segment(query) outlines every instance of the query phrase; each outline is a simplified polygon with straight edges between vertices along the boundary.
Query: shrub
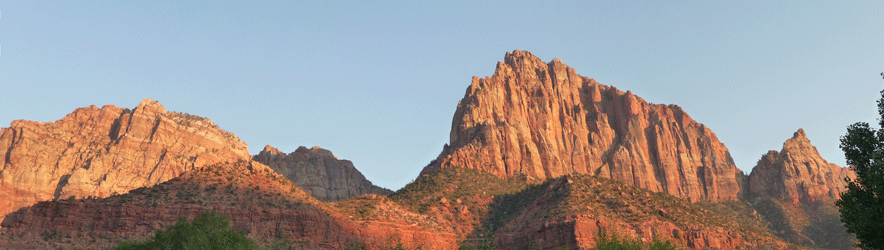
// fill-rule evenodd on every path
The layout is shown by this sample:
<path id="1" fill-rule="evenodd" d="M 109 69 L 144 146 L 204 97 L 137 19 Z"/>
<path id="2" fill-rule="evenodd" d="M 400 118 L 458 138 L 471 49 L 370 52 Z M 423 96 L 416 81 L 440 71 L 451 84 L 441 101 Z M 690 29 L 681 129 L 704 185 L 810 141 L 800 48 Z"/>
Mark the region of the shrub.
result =
<path id="1" fill-rule="evenodd" d="M 180 218 L 177 223 L 166 231 L 162 231 L 158 230 L 152 238 L 144 242 L 133 242 L 125 241 L 115 248 L 116 249 L 208 249 L 257 249 L 253 241 L 247 238 L 241 233 L 234 231 L 230 226 L 228 218 L 222 215 L 217 214 L 213 211 L 208 211 L 197 216 L 192 223 L 188 222 L 183 218 Z"/>
<path id="2" fill-rule="evenodd" d="M 644 249 L 644 246 L 640 240 L 618 239 L 617 234 L 613 234 L 609 237 L 604 230 L 600 230 L 598 239 L 596 242 L 595 250 L 640 250 Z M 661 241 L 657 239 L 654 239 L 647 249 L 652 250 L 674 250 L 675 248 L 670 241 Z"/>

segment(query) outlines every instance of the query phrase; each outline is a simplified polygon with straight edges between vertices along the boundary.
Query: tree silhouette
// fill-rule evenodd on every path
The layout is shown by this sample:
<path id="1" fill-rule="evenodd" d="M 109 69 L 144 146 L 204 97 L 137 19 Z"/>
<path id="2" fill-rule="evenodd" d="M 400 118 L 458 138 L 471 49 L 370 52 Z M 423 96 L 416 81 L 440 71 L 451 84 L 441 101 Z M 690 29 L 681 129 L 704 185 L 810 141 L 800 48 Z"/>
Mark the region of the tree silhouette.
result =
<path id="1" fill-rule="evenodd" d="M 856 172 L 856 180 L 851 180 L 847 177 L 848 185 L 847 189 L 835 203 L 841 214 L 841 219 L 847 228 L 847 232 L 855 234 L 859 241 L 858 246 L 864 249 L 884 249 L 884 207 L 884 91 L 881 91 L 882 97 L 877 101 L 880 118 L 878 120 L 881 129 L 870 128 L 869 124 L 864 122 L 858 122 L 848 127 L 847 134 L 841 137 L 841 148 L 844 152 L 847 163 Z"/>

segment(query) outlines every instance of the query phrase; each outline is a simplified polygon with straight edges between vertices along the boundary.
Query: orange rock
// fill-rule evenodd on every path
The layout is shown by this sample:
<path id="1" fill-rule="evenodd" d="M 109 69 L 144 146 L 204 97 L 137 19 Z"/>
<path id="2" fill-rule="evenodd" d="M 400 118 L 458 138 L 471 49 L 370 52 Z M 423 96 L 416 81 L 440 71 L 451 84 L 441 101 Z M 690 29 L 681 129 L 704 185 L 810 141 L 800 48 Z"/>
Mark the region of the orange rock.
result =
<path id="1" fill-rule="evenodd" d="M 337 159 L 330 151 L 316 146 L 310 149 L 302 146 L 290 154 L 286 154 L 268 145 L 257 155 L 252 159 L 269 166 L 275 171 L 296 183 L 299 187 L 321 201 L 337 201 L 364 194 L 374 193 L 379 194 L 389 194 L 393 191 L 374 185 L 361 174 L 350 161 Z"/>
<path id="2" fill-rule="evenodd" d="M 315 200 L 261 163 L 250 161 L 241 161 L 234 163 L 222 163 L 186 172 L 182 176 L 149 188 L 141 188 L 126 194 L 100 199 L 87 199 L 40 202 L 7 215 L 0 233 L 0 248 L 44 249 L 49 248 L 77 249 L 114 247 L 122 240 L 143 240 L 153 235 L 156 230 L 168 229 L 181 217 L 192 219 L 201 212 L 211 210 L 229 217 L 233 229 L 261 242 L 284 239 L 302 244 L 293 246 L 308 249 L 342 249 L 360 245 L 366 249 L 389 249 L 399 243 L 407 249 L 455 249 L 457 240 L 456 235 L 427 227 L 426 217 L 407 211 L 380 197 L 372 198 L 381 200 L 375 212 L 390 212 L 373 220 L 354 221 L 327 204 Z M 398 223 L 389 220 L 400 220 L 403 216 L 417 221 Z M 46 237 L 53 234 L 59 237 Z"/>
<path id="3" fill-rule="evenodd" d="M 162 105 L 150 99 L 145 99 L 133 110 L 109 105 L 99 108 L 92 106 L 78 109 L 60 120 L 49 123 L 19 120 L 13 121 L 10 127 L 0 129 L 0 155 L 5 155 L 0 170 L 0 220 L 8 213 L 37 202 L 74 197 L 107 197 L 114 193 L 124 193 L 136 188 L 153 185 L 170 179 L 185 171 L 202 165 L 249 158 L 247 146 L 233 134 L 219 128 L 211 120 L 186 114 L 166 111 Z"/>
<path id="4" fill-rule="evenodd" d="M 784 143 L 781 152 L 771 150 L 759 160 L 749 176 L 749 186 L 752 196 L 770 196 L 789 203 L 810 202 L 821 200 L 833 200 L 840 198 L 840 193 L 846 190 L 847 183 L 843 181 L 845 177 L 856 178 L 855 173 L 848 168 L 840 167 L 823 159 L 807 137 L 803 129 L 799 129 L 793 136 Z"/>
<path id="5" fill-rule="evenodd" d="M 547 179 L 571 173 L 598 175 L 615 179 L 654 191 L 662 191 L 694 201 L 705 200 L 714 201 L 735 200 L 741 196 L 744 175 L 734 164 L 725 145 L 719 141 L 711 130 L 693 120 L 679 106 L 650 104 L 639 97 L 576 74 L 575 70 L 556 59 L 547 64 L 530 53 L 517 50 L 506 54 L 504 62 L 499 62 L 492 77 L 479 78 L 474 77 L 455 113 L 450 136 L 450 146 L 446 145 L 439 157 L 421 172 L 425 174 L 447 167 L 462 167 L 486 170 L 502 177 L 510 177 L 523 174 L 534 178 Z"/>

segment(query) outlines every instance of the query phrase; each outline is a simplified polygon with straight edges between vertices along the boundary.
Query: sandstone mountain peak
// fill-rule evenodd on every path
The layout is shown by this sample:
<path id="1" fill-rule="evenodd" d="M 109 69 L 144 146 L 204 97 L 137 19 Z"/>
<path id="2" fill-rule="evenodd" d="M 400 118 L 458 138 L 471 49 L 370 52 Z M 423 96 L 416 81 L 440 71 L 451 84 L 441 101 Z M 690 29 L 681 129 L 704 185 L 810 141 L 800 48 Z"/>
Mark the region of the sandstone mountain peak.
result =
<path id="1" fill-rule="evenodd" d="M 152 185 L 174 178 L 184 171 L 207 164 L 249 158 L 247 146 L 234 135 L 217 127 L 208 119 L 186 114 L 166 111 L 162 105 L 150 99 L 144 99 L 134 110 L 108 105 L 98 109 L 95 105 L 78 109 L 61 119 L 50 123 L 23 121 L 13 121 L 10 127 L 0 129 L 0 155 L 6 155 L 0 165 L 0 216 L 36 202 L 74 197 L 106 197 L 114 193 L 125 193 L 132 189 Z"/>
<path id="2" fill-rule="evenodd" d="M 352 162 L 338 159 L 328 150 L 315 146 L 309 149 L 303 146 L 298 147 L 293 153 L 286 154 L 279 150 L 268 145 L 259 154 L 254 156 L 253 160 L 270 166 L 273 170 L 291 180 L 308 193 L 320 200 L 327 201 L 337 201 L 359 195 L 371 193 L 386 194 L 393 192 L 374 185 L 369 181 L 354 167 Z"/>
<path id="3" fill-rule="evenodd" d="M 800 128 L 794 133 L 793 134 L 793 139 L 798 138 L 804 138 L 806 140 L 807 138 L 804 130 L 802 129 L 804 128 Z"/>
<path id="4" fill-rule="evenodd" d="M 807 137 L 803 129 L 798 129 L 792 137 L 784 142 L 783 147 L 780 151 L 770 151 L 761 158 L 751 172 L 749 180 L 749 187 L 752 194 L 756 196 L 770 196 L 790 203 L 807 202 L 837 199 L 846 186 L 845 177 L 855 178 L 855 173 L 849 169 L 830 163 L 823 159 Z"/>
<path id="5" fill-rule="evenodd" d="M 651 104 L 629 92 L 625 92 L 576 74 L 574 69 L 557 60 L 546 63 L 529 52 L 516 50 L 505 54 L 504 62 L 499 62 L 493 76 L 482 78 L 474 77 L 463 98 L 459 103 L 453 119 L 449 146 L 445 147 L 439 157 L 423 170 L 422 175 L 448 167 L 459 167 L 483 169 L 502 177 L 525 175 L 532 178 L 547 179 L 571 173 L 598 175 L 623 181 L 628 184 L 677 195 L 694 201 L 703 200 L 719 201 L 737 199 L 740 195 L 743 173 L 735 167 L 727 149 L 710 129 L 694 121 L 678 106 Z"/>
<path id="6" fill-rule="evenodd" d="M 136 110 L 140 110 L 144 111 L 148 110 L 151 112 L 155 112 L 159 113 L 166 112 L 166 110 L 164 106 L 158 102 L 153 100 L 149 98 L 144 98 L 135 109 Z"/>
<path id="7" fill-rule="evenodd" d="M 284 152 L 280 150 L 269 145 L 265 145 L 264 150 L 263 148 L 262 152 L 267 152 L 272 155 L 283 154 L 284 154 Z"/>

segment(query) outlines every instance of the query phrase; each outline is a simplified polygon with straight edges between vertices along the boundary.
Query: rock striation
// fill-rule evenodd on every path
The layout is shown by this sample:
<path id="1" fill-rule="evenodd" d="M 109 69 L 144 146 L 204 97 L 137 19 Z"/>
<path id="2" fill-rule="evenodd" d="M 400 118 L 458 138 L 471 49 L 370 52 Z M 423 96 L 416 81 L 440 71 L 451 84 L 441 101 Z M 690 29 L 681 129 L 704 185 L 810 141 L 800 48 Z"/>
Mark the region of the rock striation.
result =
<path id="1" fill-rule="evenodd" d="M 455 235 L 434 228 L 431 218 L 400 209 L 382 196 L 362 196 L 366 200 L 372 200 L 371 204 L 356 204 L 359 211 L 378 215 L 362 220 L 334 205 L 318 201 L 263 164 L 252 161 L 239 161 L 231 163 L 220 163 L 198 167 L 168 181 L 149 187 L 135 189 L 126 194 L 99 199 L 83 199 L 44 201 L 11 213 L 2 222 L 3 227 L 0 231 L 0 248 L 25 249 L 78 249 L 115 247 L 123 240 L 143 240 L 153 235 L 155 231 L 172 227 L 180 217 L 192 219 L 199 213 L 210 210 L 230 217 L 232 228 L 263 245 L 289 242 L 289 247 L 301 249 L 342 249 L 360 245 L 362 249 L 392 249 L 397 243 L 408 249 L 453 249 L 457 247 Z"/>
<path id="2" fill-rule="evenodd" d="M 315 146 L 309 149 L 301 146 L 289 155 L 268 145 L 252 159 L 269 166 L 278 173 L 290 179 L 302 189 L 316 198 L 323 201 L 337 201 L 360 195 L 371 193 L 384 195 L 392 193 L 392 191 L 374 185 L 368 180 L 354 167 L 353 163 L 347 160 L 339 160 L 328 150 Z"/>
<path id="3" fill-rule="evenodd" d="M 579 75 L 557 58 L 547 63 L 528 52 L 516 50 L 505 55 L 504 62 L 498 62 L 493 76 L 482 78 L 474 77 L 454 115 L 450 136 L 450 145 L 446 145 L 437 159 L 424 168 L 423 175 L 449 167 L 461 167 L 485 170 L 502 177 L 522 175 L 543 180 L 572 173 L 596 175 L 616 179 L 631 185 L 668 193 L 694 201 L 704 200 L 715 201 L 736 200 L 742 195 L 744 175 L 734 164 L 727 149 L 709 128 L 693 120 L 679 106 L 651 104 L 628 91 L 624 92 Z"/>
<path id="4" fill-rule="evenodd" d="M 807 137 L 803 129 L 799 129 L 791 138 L 784 142 L 783 147 L 779 152 L 771 150 L 760 159 L 749 176 L 749 186 L 752 196 L 768 196 L 789 203 L 808 203 L 821 200 L 834 200 L 840 198 L 840 193 L 846 190 L 847 183 L 843 181 L 845 177 L 856 178 L 855 174 L 851 169 L 835 165 L 823 159 Z"/>
<path id="5" fill-rule="evenodd" d="M 106 197 L 116 193 L 125 193 L 132 189 L 153 185 L 173 178 L 185 171 L 202 165 L 249 158 L 247 146 L 233 134 L 221 129 L 208 119 L 188 114 L 166 111 L 161 104 L 150 99 L 144 99 L 135 109 L 129 109 L 108 105 L 101 108 L 93 106 L 78 109 L 58 121 L 48 123 L 21 120 L 13 121 L 10 127 L 0 129 L 0 155 L 4 156 L 0 165 L 0 218 L 11 212 L 38 202 L 69 198 Z"/>

